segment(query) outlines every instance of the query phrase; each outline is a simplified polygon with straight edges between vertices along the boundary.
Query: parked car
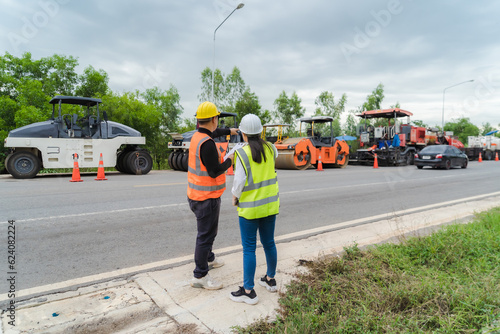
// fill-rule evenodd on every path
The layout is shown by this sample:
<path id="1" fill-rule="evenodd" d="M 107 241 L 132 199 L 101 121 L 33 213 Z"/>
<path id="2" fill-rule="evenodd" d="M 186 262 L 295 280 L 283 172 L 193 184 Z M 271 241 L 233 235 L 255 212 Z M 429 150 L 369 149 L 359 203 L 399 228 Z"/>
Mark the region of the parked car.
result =
<path id="1" fill-rule="evenodd" d="M 457 148 L 453 146 L 449 145 L 432 145 L 424 148 L 419 152 L 415 156 L 414 165 L 419 169 L 421 169 L 425 166 L 429 166 L 435 168 L 442 168 L 449 169 L 452 167 L 456 167 L 467 168 L 468 162 L 468 158 L 466 154 Z"/>

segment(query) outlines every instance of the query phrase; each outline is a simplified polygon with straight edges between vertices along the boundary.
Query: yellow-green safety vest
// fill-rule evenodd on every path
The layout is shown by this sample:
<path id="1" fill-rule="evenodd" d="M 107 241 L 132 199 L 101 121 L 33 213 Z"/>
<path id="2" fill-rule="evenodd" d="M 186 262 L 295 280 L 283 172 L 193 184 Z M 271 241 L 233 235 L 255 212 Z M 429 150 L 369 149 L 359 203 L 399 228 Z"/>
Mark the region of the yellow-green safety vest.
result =
<path id="1" fill-rule="evenodd" d="M 280 205 L 279 196 L 279 190 L 275 168 L 275 161 L 274 150 L 266 145 L 264 145 L 264 149 L 266 156 L 266 161 L 262 160 L 260 164 L 256 163 L 251 158 L 251 150 L 249 144 L 235 151 L 236 155 L 241 161 L 247 177 L 242 193 L 239 199 L 238 210 L 238 215 L 246 219 L 256 219 L 278 214 Z"/>

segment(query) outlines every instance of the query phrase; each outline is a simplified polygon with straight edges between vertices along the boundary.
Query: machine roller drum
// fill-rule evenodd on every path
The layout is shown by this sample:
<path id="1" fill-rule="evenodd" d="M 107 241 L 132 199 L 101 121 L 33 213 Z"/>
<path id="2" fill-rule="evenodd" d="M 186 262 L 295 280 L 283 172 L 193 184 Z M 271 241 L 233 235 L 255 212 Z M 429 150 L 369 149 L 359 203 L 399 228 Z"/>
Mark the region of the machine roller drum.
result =
<path id="1" fill-rule="evenodd" d="M 276 160 L 276 168 L 281 169 L 292 169 L 303 170 L 309 168 L 311 165 L 311 149 L 309 146 L 311 145 L 309 140 L 300 138 L 291 138 L 286 140 L 281 144 L 276 146 L 279 152 L 278 157 Z M 291 145 L 294 146 L 294 149 L 287 148 Z"/>
<path id="2" fill-rule="evenodd" d="M 338 168 L 344 168 L 348 165 L 349 159 L 349 149 L 348 145 L 345 141 L 341 140 L 343 141 L 337 141 L 336 144 L 337 148 L 336 157 L 336 163 L 333 165 Z"/>

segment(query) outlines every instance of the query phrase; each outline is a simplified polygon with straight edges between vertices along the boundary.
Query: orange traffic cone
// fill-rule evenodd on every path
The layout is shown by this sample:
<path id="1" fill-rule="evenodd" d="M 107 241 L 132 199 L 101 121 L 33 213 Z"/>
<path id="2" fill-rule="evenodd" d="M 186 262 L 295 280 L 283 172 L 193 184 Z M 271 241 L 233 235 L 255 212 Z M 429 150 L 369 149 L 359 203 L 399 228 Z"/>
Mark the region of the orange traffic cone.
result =
<path id="1" fill-rule="evenodd" d="M 74 157 L 74 165 L 72 175 L 72 180 L 71 178 L 70 182 L 81 182 L 83 181 L 80 176 L 80 173 L 78 163 L 78 156 L 75 152 Z"/>
<path id="2" fill-rule="evenodd" d="M 317 171 L 323 171 L 323 167 L 321 159 L 321 155 L 319 155 L 317 167 Z"/>
<path id="3" fill-rule="evenodd" d="M 478 162 L 482 162 L 483 160 L 482 159 L 482 155 L 480 151 L 479 156 Z"/>
<path id="4" fill-rule="evenodd" d="M 231 164 L 227 171 L 227 175 L 234 175 L 233 165 Z"/>
<path id="5" fill-rule="evenodd" d="M 373 168 L 379 168 L 378 165 L 378 158 L 376 153 L 374 156 L 375 157 L 374 159 L 374 163 Z"/>
<path id="6" fill-rule="evenodd" d="M 105 178 L 105 175 L 103 163 L 103 156 L 101 152 L 100 157 L 98 169 L 97 178 L 94 180 L 107 180 L 107 178 Z"/>
<path id="7" fill-rule="evenodd" d="M 498 152 L 497 152 L 495 157 L 495 161 L 499 161 Z"/>

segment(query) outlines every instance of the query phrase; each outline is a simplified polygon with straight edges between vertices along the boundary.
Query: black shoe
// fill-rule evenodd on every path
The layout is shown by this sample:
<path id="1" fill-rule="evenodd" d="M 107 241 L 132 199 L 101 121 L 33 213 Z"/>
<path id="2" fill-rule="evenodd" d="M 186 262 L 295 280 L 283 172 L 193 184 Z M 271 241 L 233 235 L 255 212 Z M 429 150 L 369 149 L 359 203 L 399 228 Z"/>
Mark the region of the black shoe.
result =
<path id="1" fill-rule="evenodd" d="M 239 287 L 239 291 L 231 292 L 230 299 L 236 302 L 244 302 L 248 304 L 255 305 L 258 301 L 258 297 L 256 294 L 255 290 L 253 288 L 248 295 L 243 287 Z"/>
<path id="2" fill-rule="evenodd" d="M 260 279 L 259 284 L 264 287 L 270 292 L 275 292 L 277 291 L 276 280 L 273 278 L 268 280 L 267 277 L 267 275 L 265 275 Z"/>

